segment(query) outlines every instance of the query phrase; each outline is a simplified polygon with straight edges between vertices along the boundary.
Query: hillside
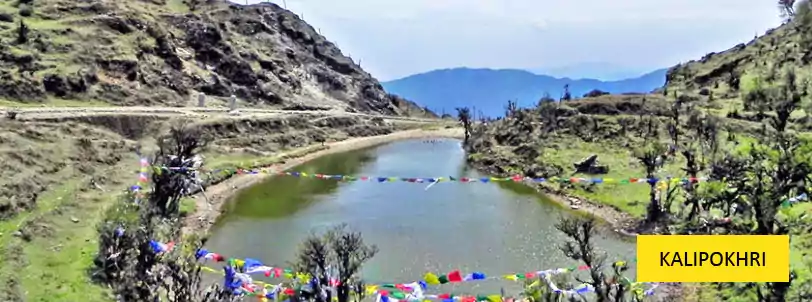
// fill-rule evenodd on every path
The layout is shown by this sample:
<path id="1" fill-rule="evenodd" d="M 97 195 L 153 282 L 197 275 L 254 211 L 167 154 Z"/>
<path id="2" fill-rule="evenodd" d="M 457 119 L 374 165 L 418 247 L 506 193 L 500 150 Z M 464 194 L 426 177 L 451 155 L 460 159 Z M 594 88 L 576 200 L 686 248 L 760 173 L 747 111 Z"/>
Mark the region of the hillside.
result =
<path id="1" fill-rule="evenodd" d="M 812 223 L 807 216 L 812 204 L 804 203 L 789 206 L 779 203 L 798 193 L 794 187 L 810 186 L 807 181 L 789 182 L 781 170 L 812 166 L 809 150 L 812 125 L 810 101 L 807 92 L 810 87 L 810 27 L 795 20 L 749 42 L 672 67 L 667 73 L 665 86 L 651 94 L 586 97 L 559 104 L 546 104 L 516 111 L 505 118 L 474 127 L 467 148 L 470 163 L 492 174 L 505 176 L 518 175 L 546 178 L 547 182 L 533 185 L 564 205 L 601 216 L 618 229 L 647 234 L 753 234 L 747 225 L 763 219 L 747 211 L 731 211 L 730 204 L 776 211 L 765 218 L 784 222 L 792 220 L 791 267 L 797 276 L 786 289 L 789 294 L 782 301 L 806 301 L 812 280 L 809 227 Z M 681 301 L 758 301 L 756 293 L 740 284 L 713 286 L 682 284 Z M 791 183 L 787 190 L 765 189 L 770 195 L 763 204 L 747 191 L 769 183 L 780 187 L 780 182 Z M 710 184 L 688 185 L 690 177 L 708 177 Z M 650 219 L 653 208 L 665 214 L 665 219 Z M 647 178 L 650 185 L 633 185 L 633 178 Z M 730 177 L 743 177 L 747 184 L 735 184 Z M 594 157 L 596 163 L 584 169 L 585 159 Z M 771 152 L 788 156 L 775 160 Z M 801 178 L 808 177 L 809 170 L 798 172 Z M 775 230 L 766 227 L 766 233 L 777 234 Z M 669 185 L 675 180 L 682 185 Z M 727 209 L 714 204 L 727 204 Z M 705 209 L 695 206 L 701 202 Z M 743 100 L 749 104 L 746 111 Z"/>
<path id="2" fill-rule="evenodd" d="M 201 1 L 194 11 L 184 1 L 22 0 L 0 2 L 0 221 L 0 301 L 117 301 L 107 286 L 99 283 L 93 266 L 99 243 L 97 229 L 111 206 L 120 203 L 124 190 L 134 184 L 139 157 L 154 153 L 157 139 L 167 136 L 170 128 L 182 125 L 208 142 L 204 152 L 207 168 L 224 169 L 276 166 L 320 150 L 330 149 L 334 142 L 392 133 L 408 129 L 440 128 L 437 117 L 408 101 L 385 93 L 381 85 L 297 16 L 272 4 L 242 6 L 220 1 Z M 242 110 L 235 114 L 223 107 L 231 94 L 237 94 Z M 184 215 L 193 216 L 198 208 L 187 200 L 182 206 Z M 199 92 L 208 94 L 206 108 L 196 108 Z M 208 175 L 206 183 L 221 181 L 231 175 Z"/>
<path id="3" fill-rule="evenodd" d="M 238 96 L 244 106 L 276 108 L 293 107 L 327 107 L 355 111 L 396 115 L 424 115 L 423 110 L 406 100 L 386 94 L 379 82 L 296 15 L 271 3 L 244 6 L 222 1 L 183 0 L 119 1 L 105 0 L 83 1 L 53 0 L 3 1 L 0 8 L 0 105 L 18 105 L 45 104 L 78 106 L 97 105 L 184 106 L 196 103 L 200 91 L 210 96 L 210 103 L 222 105 L 231 94 Z"/>
<path id="4" fill-rule="evenodd" d="M 507 100 L 518 100 L 519 106 L 534 106 L 546 92 L 556 99 L 563 94 L 564 85 L 568 84 L 573 97 L 579 97 L 594 89 L 615 93 L 639 92 L 647 93 L 663 85 L 666 70 L 658 70 L 635 78 L 617 81 L 603 81 L 591 79 L 580 79 L 558 78 L 534 74 L 523 70 L 505 69 L 501 70 L 485 69 L 456 68 L 452 69 L 437 70 L 383 83 L 387 91 L 406 97 L 436 112 L 452 113 L 456 107 L 474 107 L 488 116 L 500 116 L 504 114 L 503 107 Z"/>
<path id="5" fill-rule="evenodd" d="M 766 34 L 755 38 L 747 43 L 742 43 L 724 51 L 707 53 L 704 57 L 677 65 L 668 70 L 665 87 L 667 91 L 691 94 L 710 101 L 708 105 L 711 109 L 715 109 L 720 115 L 724 115 L 735 110 L 743 111 L 742 96 L 755 86 L 755 79 L 762 77 L 773 69 L 780 70 L 791 67 L 795 69 L 802 80 L 810 79 L 808 69 L 811 57 L 808 48 L 802 45 L 806 30 L 799 29 L 798 24 L 794 22 L 765 32 Z"/>

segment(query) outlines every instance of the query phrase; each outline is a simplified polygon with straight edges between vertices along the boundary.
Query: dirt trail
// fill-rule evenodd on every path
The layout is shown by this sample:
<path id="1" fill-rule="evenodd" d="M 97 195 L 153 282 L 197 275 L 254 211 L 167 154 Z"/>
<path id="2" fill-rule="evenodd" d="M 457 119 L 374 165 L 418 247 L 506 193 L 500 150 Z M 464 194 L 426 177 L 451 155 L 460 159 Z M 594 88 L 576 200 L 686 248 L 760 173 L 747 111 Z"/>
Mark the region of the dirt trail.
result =
<path id="1" fill-rule="evenodd" d="M 236 175 L 218 184 L 206 188 L 205 197 L 199 193 L 196 197 L 196 211 L 187 217 L 185 226 L 196 231 L 207 231 L 220 215 L 222 206 L 240 190 L 273 176 L 272 174 L 258 174 L 254 175 Z M 349 151 L 405 139 L 438 137 L 459 138 L 463 137 L 463 130 L 459 128 L 436 130 L 411 130 L 392 133 L 387 135 L 355 138 L 326 144 L 328 148 L 288 160 L 283 163 L 265 167 L 277 171 L 283 171 L 325 155 Z M 310 146 L 288 152 L 288 154 L 295 154 L 314 146 Z"/>
<path id="2" fill-rule="evenodd" d="M 210 107 L 206 108 L 194 107 L 38 107 L 22 108 L 0 107 L 0 115 L 6 116 L 6 112 L 17 111 L 17 118 L 27 120 L 66 117 L 73 117 L 116 114 L 129 115 L 180 116 L 204 118 L 229 116 L 242 118 L 247 117 L 263 117 L 283 115 L 294 115 L 305 114 L 331 116 L 347 116 L 378 117 L 388 120 L 398 120 L 424 122 L 437 122 L 437 119 L 429 119 L 370 114 L 345 112 L 340 110 L 315 110 L 311 111 L 268 109 L 261 109 L 241 108 L 237 110 L 238 114 L 231 114 L 229 109 L 224 107 Z"/>

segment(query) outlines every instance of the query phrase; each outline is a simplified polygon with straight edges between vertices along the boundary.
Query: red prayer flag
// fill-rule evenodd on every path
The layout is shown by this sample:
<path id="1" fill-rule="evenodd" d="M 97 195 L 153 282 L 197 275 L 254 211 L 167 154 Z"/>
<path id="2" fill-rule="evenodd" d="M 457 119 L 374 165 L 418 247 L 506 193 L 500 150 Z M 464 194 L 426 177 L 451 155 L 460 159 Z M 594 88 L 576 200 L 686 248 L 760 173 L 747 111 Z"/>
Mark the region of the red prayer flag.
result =
<path id="1" fill-rule="evenodd" d="M 451 294 L 446 293 L 438 295 L 438 298 L 441 299 L 448 299 L 452 296 L 449 295 Z"/>
<path id="2" fill-rule="evenodd" d="M 589 266 L 585 265 L 581 265 L 583 266 L 579 266 L 578 269 L 579 270 L 585 270 L 589 269 Z"/>
<path id="3" fill-rule="evenodd" d="M 526 273 L 525 276 L 526 279 L 532 279 L 535 275 L 535 273 Z"/>
<path id="4" fill-rule="evenodd" d="M 457 270 L 455 270 L 447 275 L 449 283 L 450 282 L 462 282 L 462 277 L 459 271 Z"/>

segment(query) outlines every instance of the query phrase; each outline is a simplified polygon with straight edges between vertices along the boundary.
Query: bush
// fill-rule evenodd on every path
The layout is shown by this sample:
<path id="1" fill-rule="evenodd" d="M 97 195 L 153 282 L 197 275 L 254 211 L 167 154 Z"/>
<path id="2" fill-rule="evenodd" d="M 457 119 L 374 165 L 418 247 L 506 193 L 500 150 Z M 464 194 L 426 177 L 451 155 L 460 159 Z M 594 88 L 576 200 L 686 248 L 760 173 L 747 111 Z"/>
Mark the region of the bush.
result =
<path id="1" fill-rule="evenodd" d="M 19 10 L 19 14 L 24 17 L 31 17 L 29 16 L 33 15 L 33 9 L 28 5 L 22 4 L 24 5 L 20 5 Z"/>

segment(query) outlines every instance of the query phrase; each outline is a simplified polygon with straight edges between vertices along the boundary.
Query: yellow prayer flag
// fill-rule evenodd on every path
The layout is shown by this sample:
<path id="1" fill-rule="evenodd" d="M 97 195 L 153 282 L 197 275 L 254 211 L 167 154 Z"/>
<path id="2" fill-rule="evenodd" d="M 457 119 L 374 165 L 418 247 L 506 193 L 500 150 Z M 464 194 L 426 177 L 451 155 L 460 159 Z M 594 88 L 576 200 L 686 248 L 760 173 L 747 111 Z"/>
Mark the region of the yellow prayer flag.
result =
<path id="1" fill-rule="evenodd" d="M 502 302 L 502 297 L 498 295 L 490 295 L 486 298 L 491 302 Z"/>
<path id="2" fill-rule="evenodd" d="M 516 275 L 505 275 L 504 278 L 505 278 L 512 281 L 517 281 L 518 279 Z"/>
<path id="3" fill-rule="evenodd" d="M 604 183 L 615 183 L 616 181 L 615 179 L 611 178 L 604 178 Z"/>
<path id="4" fill-rule="evenodd" d="M 373 295 L 377 290 L 377 286 L 375 285 L 367 285 L 366 287 L 366 291 L 367 295 Z"/>
<path id="5" fill-rule="evenodd" d="M 394 182 L 398 180 L 400 178 L 394 177 L 390 177 L 386 179 L 390 182 Z"/>
<path id="6" fill-rule="evenodd" d="M 424 276 L 424 280 L 429 284 L 434 285 L 440 284 L 438 276 L 430 272 Z"/>
<path id="7" fill-rule="evenodd" d="M 245 261 L 240 259 L 236 259 L 238 260 L 235 260 L 235 263 L 237 267 L 243 267 L 245 263 Z"/>
<path id="8" fill-rule="evenodd" d="M 683 180 L 680 178 L 672 178 L 671 181 L 673 183 L 679 183 Z"/>
<path id="9" fill-rule="evenodd" d="M 302 172 L 300 174 L 301 177 L 307 177 L 310 175 L 306 174 L 308 173 Z"/>
<path id="10" fill-rule="evenodd" d="M 658 181 L 658 189 L 663 190 L 667 188 L 668 184 L 664 181 L 660 181 L 659 183 Z"/>

